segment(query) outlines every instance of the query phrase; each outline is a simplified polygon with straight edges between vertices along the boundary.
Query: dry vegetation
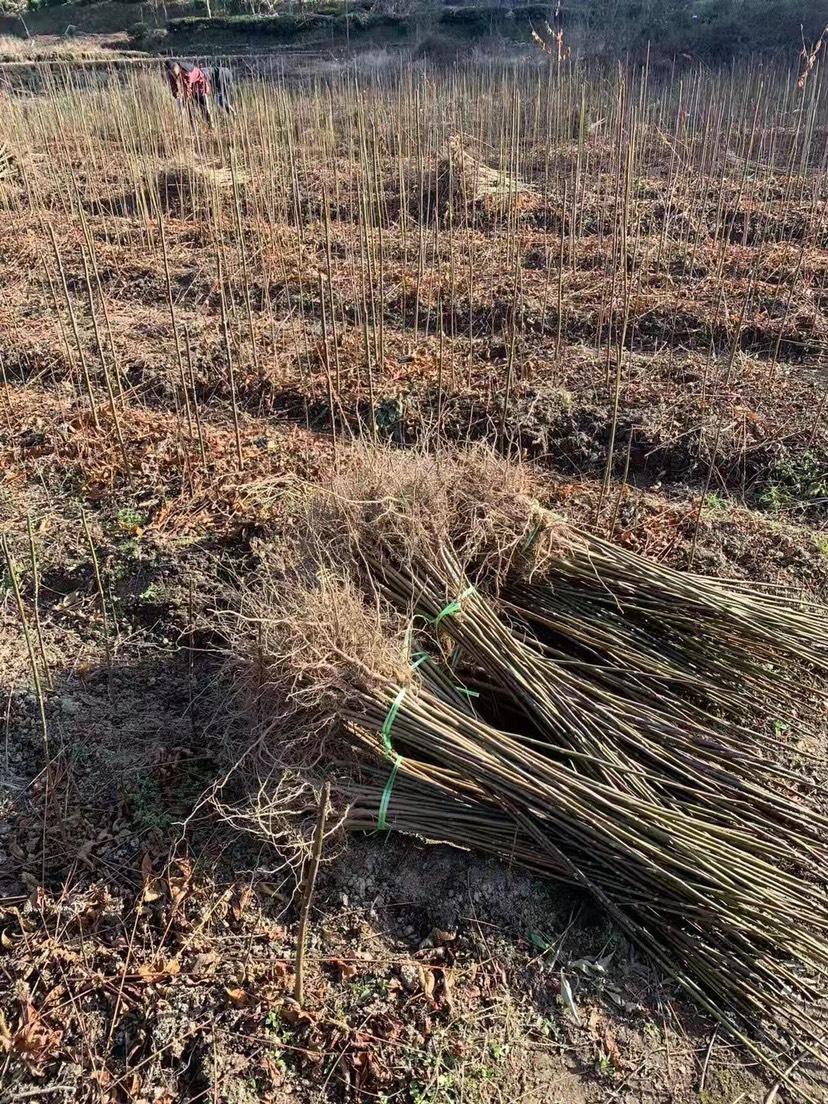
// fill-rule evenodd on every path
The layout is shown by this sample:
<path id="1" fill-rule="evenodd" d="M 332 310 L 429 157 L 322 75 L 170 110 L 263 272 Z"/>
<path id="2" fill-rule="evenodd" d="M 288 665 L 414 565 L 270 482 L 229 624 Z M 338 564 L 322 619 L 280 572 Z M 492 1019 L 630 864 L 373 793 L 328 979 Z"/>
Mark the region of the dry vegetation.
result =
<path id="1" fill-rule="evenodd" d="M 12 66 L 25 63 L 46 61 L 70 63 L 114 61 L 116 49 L 121 57 L 128 42 L 128 36 L 122 33 L 108 36 L 38 35 L 32 38 L 22 38 L 14 36 L 0 36 L 0 63 Z"/>
<path id="2" fill-rule="evenodd" d="M 572 524 L 667 566 L 828 598 L 828 98 L 818 63 L 806 77 L 773 68 L 607 73 L 544 59 L 541 65 L 474 64 L 445 73 L 390 66 L 367 77 L 344 66 L 314 77 L 243 86 L 237 118 L 209 133 L 178 118 L 159 78 L 136 70 L 118 80 L 43 73 L 41 92 L 0 91 L 0 528 L 4 537 L 0 809 L 0 1092 L 58 1100 L 396 1100 L 403 1104 L 508 1100 L 722 1102 L 761 1099 L 763 1074 L 585 899 L 504 865 L 387 836 L 349 842 L 343 859 L 323 867 L 312 914 L 304 1008 L 290 1003 L 297 939 L 290 847 L 315 818 L 316 792 L 289 777 L 250 806 L 233 766 L 263 718 L 227 709 L 225 610 L 267 570 L 283 579 L 280 552 L 314 530 L 304 491 L 342 477 L 357 439 L 439 453 L 484 442 L 506 459 L 480 463 L 480 490 L 497 488 L 497 463 Z M 304 609 L 307 649 L 335 638 L 321 610 Z M 358 638 L 363 598 L 339 590 L 340 617 Z M 824 732 L 814 725 L 796 753 L 822 770 Z M 245 653 L 260 678 L 268 672 L 267 637 L 255 631 Z M 769 727 L 783 744 L 798 713 L 789 693 Z M 323 564 L 338 540 L 336 527 L 306 542 Z M 394 671 L 393 617 L 379 641 Z M 330 821 L 327 856 L 345 846 Z"/>

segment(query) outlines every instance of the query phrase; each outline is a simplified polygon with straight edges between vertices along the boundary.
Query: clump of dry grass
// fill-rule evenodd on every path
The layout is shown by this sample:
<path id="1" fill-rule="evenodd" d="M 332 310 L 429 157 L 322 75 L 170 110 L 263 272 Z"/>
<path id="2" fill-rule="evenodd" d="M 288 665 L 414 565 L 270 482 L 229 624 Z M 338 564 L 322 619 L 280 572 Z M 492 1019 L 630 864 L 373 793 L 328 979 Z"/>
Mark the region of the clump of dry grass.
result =
<path id="1" fill-rule="evenodd" d="M 182 160 L 165 164 L 152 173 L 142 183 L 143 196 L 135 196 L 134 202 L 139 209 L 144 204 L 152 211 L 156 200 L 164 214 L 179 218 L 202 220 L 211 217 L 211 212 L 220 209 L 222 193 L 244 185 L 247 179 L 244 174 L 234 174 L 228 166 L 212 165 L 196 160 Z"/>
<path id="2" fill-rule="evenodd" d="M 344 562 L 365 552 L 365 535 L 380 535 L 385 550 L 400 562 L 410 563 L 433 554 L 442 544 L 452 548 L 462 571 L 477 579 L 479 575 L 495 586 L 521 563 L 521 570 L 531 576 L 552 554 L 565 555 L 581 541 L 562 519 L 541 508 L 538 499 L 540 488 L 527 467 L 508 463 L 485 446 L 432 455 L 420 450 L 407 451 L 379 448 L 351 448 L 334 474 L 329 489 L 319 489 L 303 499 L 299 508 L 308 511 L 313 533 L 326 535 L 328 555 L 339 555 Z"/>
<path id="3" fill-rule="evenodd" d="M 0 36 L 0 62 L 27 62 L 60 61 L 68 62 L 112 60 L 113 56 L 112 50 L 102 46 L 96 38 L 88 36 L 74 37 L 62 37 L 50 35 L 23 38 L 12 36 Z"/>
<path id="4" fill-rule="evenodd" d="M 463 195 L 477 201 L 493 196 L 512 196 L 518 193 L 533 190 L 528 182 L 506 169 L 494 169 L 479 158 L 469 152 L 462 137 L 458 135 L 452 135 L 449 139 L 449 156 L 445 162 L 440 162 L 441 175 L 445 178 L 453 178 L 458 184 Z"/>
<path id="5" fill-rule="evenodd" d="M 468 139 L 458 134 L 450 134 L 440 155 L 426 166 L 420 158 L 410 157 L 397 185 L 407 197 L 409 215 L 418 220 L 457 220 L 465 224 L 479 216 L 487 221 L 497 220 L 508 216 L 509 207 L 517 202 L 528 208 L 539 203 L 537 192 L 531 181 L 518 174 L 511 166 L 492 167 L 485 159 L 470 152 Z"/>

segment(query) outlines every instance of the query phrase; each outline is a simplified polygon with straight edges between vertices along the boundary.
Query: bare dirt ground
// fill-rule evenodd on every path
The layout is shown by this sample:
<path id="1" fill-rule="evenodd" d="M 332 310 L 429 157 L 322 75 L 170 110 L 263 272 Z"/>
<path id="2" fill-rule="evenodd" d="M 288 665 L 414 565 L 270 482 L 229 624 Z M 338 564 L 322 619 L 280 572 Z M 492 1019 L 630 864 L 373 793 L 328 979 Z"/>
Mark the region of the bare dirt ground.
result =
<path id="1" fill-rule="evenodd" d="M 20 581 L 28 647 L 8 565 L 0 603 L 0 1101 L 312 1101 L 734 1104 L 761 1100 L 768 1086 L 620 936 L 588 900 L 520 872 L 449 848 L 387 836 L 351 839 L 327 855 L 313 904 L 306 1006 L 291 1002 L 298 911 L 293 881 L 267 843 L 224 824 L 208 795 L 249 739 L 244 718 L 228 712 L 214 608 L 233 601 L 234 580 L 256 569 L 255 538 L 284 524 L 278 489 L 287 475 L 322 481 L 335 461 L 335 438 L 365 430 L 394 441 L 488 439 L 547 472 L 549 501 L 569 518 L 676 566 L 802 590 L 822 602 L 828 597 L 827 230 L 819 181 L 786 182 L 711 158 L 708 178 L 726 181 L 714 197 L 677 175 L 667 149 L 637 180 L 628 258 L 616 230 L 617 184 L 597 136 L 588 186 L 573 217 L 547 165 L 564 165 L 571 148 L 525 155 L 519 172 L 533 190 L 474 199 L 385 145 L 388 116 L 378 115 L 370 214 L 364 207 L 355 100 L 345 103 L 332 148 L 262 153 L 276 94 L 256 89 L 245 102 L 235 146 L 224 129 L 193 142 L 157 97 L 158 114 L 126 127 L 132 103 L 108 110 L 95 94 L 18 111 L 0 138 L 10 160 L 0 207 L 0 526 Z M 292 106 L 297 133 L 322 109 L 299 98 Z M 616 419 L 616 345 L 623 349 L 623 385 Z M 628 263 L 631 281 L 626 297 L 610 285 Z M 32 680 L 32 658 L 43 681 L 44 718 Z M 602 492 L 610 439 L 616 455 Z"/>

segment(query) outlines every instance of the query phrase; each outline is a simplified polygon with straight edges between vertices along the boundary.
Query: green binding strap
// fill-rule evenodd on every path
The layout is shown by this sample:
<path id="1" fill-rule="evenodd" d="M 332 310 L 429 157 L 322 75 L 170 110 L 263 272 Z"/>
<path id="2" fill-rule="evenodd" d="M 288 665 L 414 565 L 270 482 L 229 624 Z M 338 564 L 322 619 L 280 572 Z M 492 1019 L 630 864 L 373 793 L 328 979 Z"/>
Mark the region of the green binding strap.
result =
<path id="1" fill-rule="evenodd" d="M 387 818 L 387 813 L 393 788 L 399 768 L 402 762 L 402 757 L 398 755 L 394 763 L 382 795 L 379 808 L 377 824 L 377 831 L 384 831 L 388 829 Z"/>
<path id="2" fill-rule="evenodd" d="M 391 729 L 405 695 L 407 689 L 403 686 L 398 692 L 389 710 L 382 727 L 381 733 L 387 757 L 390 758 L 394 753 L 391 741 Z"/>
<path id="3" fill-rule="evenodd" d="M 391 740 L 391 730 L 407 690 L 403 686 L 398 692 L 389 710 L 382 727 L 381 733 L 387 758 L 391 758 L 394 752 Z M 393 787 L 403 758 L 397 754 L 380 802 L 377 825 L 377 831 L 387 830 L 387 812 Z M 423 661 L 421 657 L 418 663 Z"/>
<path id="4" fill-rule="evenodd" d="M 383 724 L 381 734 L 386 755 L 389 759 L 395 754 L 391 740 L 391 730 L 405 696 L 407 688 L 401 687 L 390 707 Z M 397 754 L 381 798 L 378 815 L 377 830 L 382 831 L 387 830 L 387 812 L 398 771 L 403 760 L 401 756 Z M 412 665 L 412 671 L 430 658 L 427 652 L 418 652 Z"/>
<path id="5" fill-rule="evenodd" d="M 524 553 L 530 550 L 542 528 L 542 521 L 538 521 L 531 531 L 524 544 L 523 549 Z"/>
<path id="6" fill-rule="evenodd" d="M 444 617 L 458 613 L 461 609 L 461 604 L 464 599 L 476 592 L 476 588 L 470 584 L 459 597 L 444 608 L 433 621 L 434 626 L 438 627 L 441 621 Z"/>

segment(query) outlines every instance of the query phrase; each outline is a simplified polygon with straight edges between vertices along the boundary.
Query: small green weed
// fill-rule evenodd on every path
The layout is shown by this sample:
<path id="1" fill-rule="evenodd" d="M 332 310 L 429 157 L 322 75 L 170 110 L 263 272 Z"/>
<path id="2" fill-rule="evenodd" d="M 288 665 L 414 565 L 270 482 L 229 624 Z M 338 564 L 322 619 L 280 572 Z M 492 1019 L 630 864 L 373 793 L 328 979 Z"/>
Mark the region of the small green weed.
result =
<path id="1" fill-rule="evenodd" d="M 128 794 L 137 826 L 142 830 L 168 830 L 174 820 L 166 809 L 158 780 L 150 775 L 140 773 L 129 788 Z"/>
<path id="2" fill-rule="evenodd" d="M 125 532 L 138 535 L 146 526 L 148 522 L 148 515 L 144 512 L 132 506 L 126 506 L 119 509 L 116 518 L 116 523 L 119 529 Z"/>
<path id="3" fill-rule="evenodd" d="M 134 538 L 128 538 L 118 542 L 114 549 L 114 553 L 107 562 L 107 578 L 114 583 L 130 579 L 134 575 L 136 568 L 136 562 L 143 558 L 138 540 Z"/>
<path id="4" fill-rule="evenodd" d="M 617 1074 L 617 1068 L 612 1058 L 605 1052 L 601 1049 L 596 1060 L 596 1070 L 601 1078 L 608 1081 L 615 1081 Z"/>
<path id="5" fill-rule="evenodd" d="M 167 591 L 163 584 L 153 582 L 142 591 L 139 596 L 142 601 L 155 605 L 162 604 L 167 600 Z"/>
<path id="6" fill-rule="evenodd" d="M 705 498 L 704 505 L 708 513 L 721 514 L 729 512 L 731 505 L 730 501 L 718 492 L 711 492 Z"/>
<path id="7" fill-rule="evenodd" d="M 563 1036 L 559 1023 L 553 1018 L 545 1016 L 539 1015 L 533 1024 L 533 1028 L 535 1032 L 545 1039 L 552 1039 L 558 1041 L 562 1041 Z"/>
<path id="8" fill-rule="evenodd" d="M 828 498 L 828 471 L 823 459 L 810 449 L 794 457 L 788 457 L 778 463 L 772 468 L 767 483 L 759 496 L 760 505 L 767 510 L 775 511 L 799 507 L 806 508 Z"/>
<path id="9" fill-rule="evenodd" d="M 373 1000 L 388 997 L 388 984 L 387 979 L 368 975 L 361 978 L 350 986 L 350 995 L 357 1004 L 364 1004 Z"/>
<path id="10" fill-rule="evenodd" d="M 489 1052 L 493 1060 L 499 1063 L 505 1060 L 511 1049 L 509 1044 L 494 1040 L 490 1040 L 488 1046 Z"/>
<path id="11" fill-rule="evenodd" d="M 380 402 L 375 409 L 375 421 L 378 431 L 390 437 L 401 439 L 402 425 L 402 419 L 404 411 L 404 405 L 401 397 L 395 396 Z"/>
<path id="12" fill-rule="evenodd" d="M 291 1027 L 283 1018 L 280 1010 L 272 1009 L 265 1015 L 263 1027 L 268 1040 L 268 1056 L 276 1069 L 283 1075 L 287 1072 L 288 1066 L 289 1051 L 284 1048 L 291 1038 Z"/>

